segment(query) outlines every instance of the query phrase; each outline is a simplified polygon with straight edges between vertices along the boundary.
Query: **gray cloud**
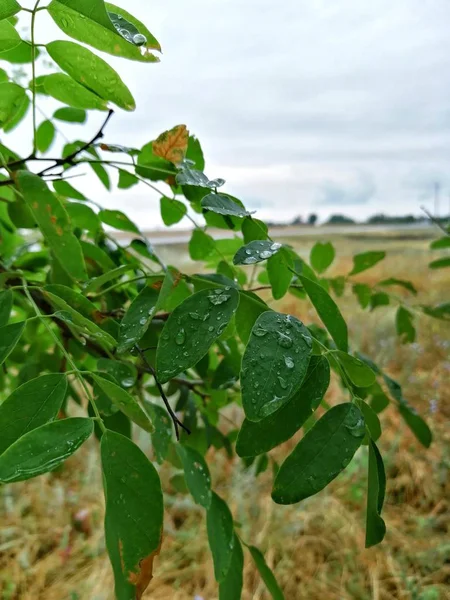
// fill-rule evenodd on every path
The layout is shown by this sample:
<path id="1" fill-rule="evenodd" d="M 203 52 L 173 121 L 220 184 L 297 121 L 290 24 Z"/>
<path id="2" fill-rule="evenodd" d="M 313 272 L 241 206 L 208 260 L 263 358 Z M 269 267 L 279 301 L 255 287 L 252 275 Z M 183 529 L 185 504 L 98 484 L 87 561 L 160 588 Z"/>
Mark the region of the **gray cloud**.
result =
<path id="1" fill-rule="evenodd" d="M 349 206 L 365 204 L 372 199 L 376 192 L 376 186 L 370 177 L 364 174 L 360 174 L 357 180 L 353 183 L 345 185 L 332 182 L 325 182 L 321 187 L 319 194 L 319 204 L 326 206 Z"/>

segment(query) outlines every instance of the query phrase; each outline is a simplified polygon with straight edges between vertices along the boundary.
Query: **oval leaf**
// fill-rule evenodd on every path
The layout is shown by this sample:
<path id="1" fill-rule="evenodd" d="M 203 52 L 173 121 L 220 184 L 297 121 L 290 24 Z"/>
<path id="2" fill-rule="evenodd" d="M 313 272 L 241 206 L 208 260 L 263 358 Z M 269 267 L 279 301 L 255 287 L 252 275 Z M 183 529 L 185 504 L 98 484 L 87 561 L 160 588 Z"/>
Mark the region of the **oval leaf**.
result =
<path id="1" fill-rule="evenodd" d="M 299 390 L 290 401 L 277 412 L 256 423 L 245 419 L 243 423 L 236 442 L 236 451 L 239 456 L 244 457 L 255 456 L 269 451 L 292 437 L 307 420 L 318 406 L 329 386 L 330 380 L 330 369 L 328 361 L 322 356 L 312 356 L 303 382 Z"/>
<path id="2" fill-rule="evenodd" d="M 240 542 L 238 536 L 234 533 L 233 550 L 230 566 L 226 576 L 219 586 L 219 600 L 237 600 L 241 598 L 243 583 L 243 575 L 244 559 L 242 547 Z"/>
<path id="3" fill-rule="evenodd" d="M 325 272 L 332 263 L 335 257 L 335 250 L 333 245 L 329 242 L 321 243 L 323 242 L 316 242 L 311 251 L 310 255 L 310 259 L 311 265 L 317 273 L 321 274 L 321 273 Z"/>
<path id="4" fill-rule="evenodd" d="M 331 408 L 306 434 L 281 466 L 274 483 L 272 494 L 273 500 L 280 504 L 294 504 L 317 493 L 327 486 L 349 463 L 362 442 L 365 434 L 364 416 L 355 404 L 345 403 Z"/>
<path id="5" fill-rule="evenodd" d="M 9 447 L 0 457 L 0 483 L 8 483 L 26 480 L 53 470 L 70 456 L 75 453 L 82 444 L 89 438 L 93 431 L 93 420 L 85 418 L 70 418 L 48 423 L 30 431 L 24 435 Z"/>
<path id="6" fill-rule="evenodd" d="M 152 146 L 153 154 L 175 164 L 181 163 L 184 160 L 188 145 L 189 133 L 185 125 L 178 125 L 173 128 L 160 134 L 157 139 L 153 142 Z"/>
<path id="7" fill-rule="evenodd" d="M 233 262 L 236 266 L 240 264 L 247 265 L 254 264 L 268 259 L 279 251 L 282 246 L 281 244 L 267 240 L 260 240 L 256 241 L 252 241 L 239 249 L 234 256 Z"/>
<path id="8" fill-rule="evenodd" d="M 53 117 L 58 120 L 65 122 L 72 123 L 85 123 L 87 118 L 86 111 L 80 109 L 63 107 L 63 108 L 58 109 L 54 112 Z"/>
<path id="9" fill-rule="evenodd" d="M 372 267 L 385 258 L 386 253 L 383 251 L 370 251 L 355 255 L 353 258 L 353 268 L 349 275 L 355 275 L 364 271 Z"/>
<path id="10" fill-rule="evenodd" d="M 253 546 L 247 546 L 258 570 L 269 592 L 274 600 L 285 600 L 285 597 L 277 582 L 273 573 L 267 564 L 261 551 L 257 548 Z"/>
<path id="11" fill-rule="evenodd" d="M 369 465 L 366 522 L 366 532 L 365 547 L 368 548 L 381 542 L 385 536 L 386 530 L 386 526 L 381 514 L 384 502 L 386 483 L 386 476 L 383 461 L 380 453 L 375 443 L 369 440 Z"/>
<path id="12" fill-rule="evenodd" d="M 63 103 L 75 108 L 84 109 L 108 110 L 105 101 L 75 81 L 70 77 L 63 73 L 57 73 L 45 76 L 43 82 L 44 88 L 47 94 Z"/>
<path id="13" fill-rule="evenodd" d="M 23 322 L 16 323 L 10 324 L 0 328 L 0 365 L 3 363 L 15 347 L 20 338 L 24 328 L 25 323 Z"/>
<path id="14" fill-rule="evenodd" d="M 224 580 L 230 568 L 234 546 L 234 540 L 233 519 L 227 504 L 216 494 L 212 492 L 211 503 L 207 513 L 207 530 L 209 543 L 213 558 L 215 578 L 219 583 Z"/>
<path id="15" fill-rule="evenodd" d="M 20 109 L 26 96 L 25 91 L 22 87 L 15 83 L 9 82 L 0 83 L 0 128 L 4 127 L 15 115 Z"/>
<path id="16" fill-rule="evenodd" d="M 64 374 L 48 374 L 33 379 L 16 388 L 12 393 L 0 406 L 0 454 L 26 433 L 56 418 L 66 394 L 67 386 L 67 381 Z"/>
<path id="17" fill-rule="evenodd" d="M 133 442 L 123 435 L 108 430 L 101 438 L 101 455 L 105 496 L 106 501 L 105 528 L 106 545 L 114 572 L 116 597 L 122 599 L 141 598 L 152 577 L 154 557 L 159 553 L 163 526 L 163 497 L 158 473 L 146 456 Z"/>
<path id="18" fill-rule="evenodd" d="M 104 61 L 89 50 L 73 42 L 65 41 L 54 41 L 47 44 L 46 48 L 50 56 L 58 65 L 64 71 L 75 80 L 105 100 L 110 101 L 127 111 L 135 110 L 135 102 L 129 90 L 122 81 L 117 72 Z"/>
<path id="19" fill-rule="evenodd" d="M 16 47 L 22 41 L 18 33 L 12 24 L 7 20 L 0 20 L 0 53 L 11 49 Z M 3 11 L 3 5 L 0 9 L 0 15 Z"/>
<path id="20" fill-rule="evenodd" d="M 211 489 L 211 479 L 208 467 L 203 457 L 195 449 L 178 444 L 176 448 L 178 455 L 182 462 L 187 486 L 196 503 L 207 509 L 210 507 L 212 494 Z"/>
<path id="21" fill-rule="evenodd" d="M 201 201 L 201 205 L 204 210 L 212 211 L 212 212 L 223 215 L 227 215 L 239 217 L 245 217 L 250 215 L 251 213 L 247 212 L 244 208 L 235 202 L 229 197 L 223 194 L 216 194 L 212 193 L 203 197 Z"/>
<path id="22" fill-rule="evenodd" d="M 332 353 L 335 356 L 354 385 L 358 387 L 368 387 L 375 383 L 376 377 L 374 372 L 366 363 L 355 357 L 348 354 L 347 352 L 337 351 Z"/>
<path id="23" fill-rule="evenodd" d="M 0 327 L 4 326 L 8 323 L 10 316 L 12 308 L 13 302 L 13 294 L 11 290 L 7 290 L 0 293 Z"/>
<path id="24" fill-rule="evenodd" d="M 203 290 L 191 296 L 178 305 L 171 314 L 163 329 L 158 345 L 156 360 L 156 370 L 160 381 L 165 382 L 185 370 L 195 365 L 208 351 L 213 342 L 222 334 L 237 309 L 239 298 L 238 292 L 232 288 L 224 288 L 211 290 Z"/>
<path id="25" fill-rule="evenodd" d="M 311 354 L 312 342 L 308 329 L 295 317 L 274 312 L 268 311 L 259 316 L 253 327 L 251 336 L 243 357 L 241 375 L 242 401 L 246 417 L 251 421 L 259 421 L 280 409 L 297 392 L 306 374 Z"/>
<path id="26" fill-rule="evenodd" d="M 348 334 L 347 325 L 341 314 L 339 309 L 334 301 L 322 286 L 303 276 L 299 276 L 301 281 L 307 294 L 315 308 L 320 318 L 330 334 L 339 349 L 345 352 L 348 350 Z"/>
<path id="27" fill-rule="evenodd" d="M 126 352 L 139 342 L 147 330 L 155 313 L 156 308 L 159 295 L 159 291 L 150 287 L 145 287 L 133 301 L 127 311 L 121 322 L 119 330 L 118 351 L 120 353 Z"/>
<path id="28" fill-rule="evenodd" d="M 91 376 L 95 382 L 102 391 L 111 401 L 115 405 L 127 416 L 144 430 L 152 433 L 154 429 L 149 417 L 143 410 L 136 400 L 126 391 L 121 387 L 98 374 L 92 373 Z"/>
<path id="29" fill-rule="evenodd" d="M 0 7 L 0 20 L 3 20 L 14 15 L 21 10 L 20 4 L 15 0 L 2 0 Z"/>

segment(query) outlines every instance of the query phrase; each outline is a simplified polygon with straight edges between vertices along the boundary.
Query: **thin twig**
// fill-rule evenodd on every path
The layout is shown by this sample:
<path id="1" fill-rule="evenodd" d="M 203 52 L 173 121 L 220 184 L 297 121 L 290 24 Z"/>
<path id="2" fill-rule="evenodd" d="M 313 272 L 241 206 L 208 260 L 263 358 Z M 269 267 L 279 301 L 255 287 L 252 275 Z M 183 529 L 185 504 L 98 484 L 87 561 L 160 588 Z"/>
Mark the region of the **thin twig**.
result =
<path id="1" fill-rule="evenodd" d="M 448 236 L 450 235 L 450 232 L 434 217 L 431 214 L 424 206 L 421 206 L 421 208 L 431 221 L 433 223 L 438 227 Z"/>
<path id="2" fill-rule="evenodd" d="M 161 397 L 166 407 L 173 422 L 176 436 L 176 439 L 179 440 L 179 431 L 178 427 L 180 426 L 187 434 L 191 433 L 189 429 L 178 419 L 169 402 L 162 387 L 162 386 L 158 380 L 155 370 L 146 358 L 144 353 L 138 345 L 135 345 L 138 353 L 145 364 L 148 370 L 148 372 L 152 374 L 155 380 L 155 383 L 159 391 Z"/>

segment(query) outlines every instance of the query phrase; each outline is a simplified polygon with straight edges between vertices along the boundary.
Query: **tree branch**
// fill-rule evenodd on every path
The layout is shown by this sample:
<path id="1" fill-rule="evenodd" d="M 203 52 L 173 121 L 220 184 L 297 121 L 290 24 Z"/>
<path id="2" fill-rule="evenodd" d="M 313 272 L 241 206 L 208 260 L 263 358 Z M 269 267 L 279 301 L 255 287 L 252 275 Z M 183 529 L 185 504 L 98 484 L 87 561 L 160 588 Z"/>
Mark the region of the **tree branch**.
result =
<path id="1" fill-rule="evenodd" d="M 431 214 L 424 206 L 421 206 L 422 211 L 427 215 L 431 222 L 441 229 L 448 237 L 450 235 L 449 231 L 434 217 Z"/>

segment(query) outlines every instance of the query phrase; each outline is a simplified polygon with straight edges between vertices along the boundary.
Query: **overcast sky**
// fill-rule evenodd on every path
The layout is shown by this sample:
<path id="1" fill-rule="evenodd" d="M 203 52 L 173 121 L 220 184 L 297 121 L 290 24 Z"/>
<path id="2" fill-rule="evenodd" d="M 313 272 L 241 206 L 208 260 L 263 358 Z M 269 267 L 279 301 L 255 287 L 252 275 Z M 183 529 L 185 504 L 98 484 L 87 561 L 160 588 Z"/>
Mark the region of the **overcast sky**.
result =
<path id="1" fill-rule="evenodd" d="M 262 217 L 280 220 L 316 211 L 322 218 L 335 211 L 361 218 L 379 211 L 391 214 L 419 213 L 422 202 L 432 207 L 433 183 L 441 183 L 441 212 L 448 211 L 450 188 L 450 0 L 337 0 L 285 0 L 281 3 L 265 0 L 121 0 L 128 11 L 145 22 L 164 48 L 159 65 L 107 58 L 120 73 L 136 98 L 137 110 L 129 114 L 118 109 L 107 131 L 106 141 L 139 147 L 169 127 L 182 122 L 200 139 L 206 156 L 206 172 L 211 178 L 222 177 L 228 181 L 223 189 L 239 197 Z M 161 225 L 157 197 L 144 187 L 108 194 L 90 175 L 78 181 L 76 185 L 105 206 L 125 209 L 145 227 Z M 50 36 L 56 33 L 45 15 L 39 13 L 38 32 L 45 25 Z M 8 143 L 23 149 L 24 137 L 14 134 Z M 70 125 L 65 129 L 69 137 L 82 135 L 78 128 Z M 93 132 L 102 115 L 96 114 L 88 123 Z"/>

